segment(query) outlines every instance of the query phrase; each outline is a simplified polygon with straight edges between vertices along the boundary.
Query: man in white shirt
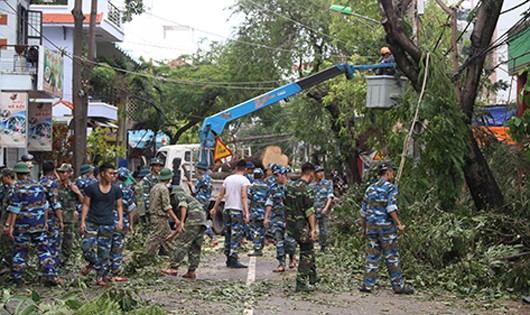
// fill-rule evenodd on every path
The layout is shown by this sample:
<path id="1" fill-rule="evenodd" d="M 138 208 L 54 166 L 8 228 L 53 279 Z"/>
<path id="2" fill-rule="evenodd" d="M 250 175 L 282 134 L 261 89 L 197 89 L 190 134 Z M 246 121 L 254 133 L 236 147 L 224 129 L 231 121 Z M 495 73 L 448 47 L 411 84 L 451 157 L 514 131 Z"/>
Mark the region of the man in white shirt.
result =
<path id="1" fill-rule="evenodd" d="M 230 268 L 244 268 L 248 267 L 239 262 L 238 257 L 238 252 L 240 247 L 240 243 L 243 236 L 243 224 L 249 223 L 249 216 L 247 190 L 250 185 L 250 181 L 244 176 L 247 164 L 245 160 L 239 160 L 236 165 L 236 170 L 234 174 L 227 177 L 224 181 L 223 186 L 217 199 L 213 207 L 210 211 L 210 215 L 214 217 L 217 207 L 226 195 L 223 215 L 224 219 L 225 233 L 224 251 L 227 258 L 226 265 Z"/>

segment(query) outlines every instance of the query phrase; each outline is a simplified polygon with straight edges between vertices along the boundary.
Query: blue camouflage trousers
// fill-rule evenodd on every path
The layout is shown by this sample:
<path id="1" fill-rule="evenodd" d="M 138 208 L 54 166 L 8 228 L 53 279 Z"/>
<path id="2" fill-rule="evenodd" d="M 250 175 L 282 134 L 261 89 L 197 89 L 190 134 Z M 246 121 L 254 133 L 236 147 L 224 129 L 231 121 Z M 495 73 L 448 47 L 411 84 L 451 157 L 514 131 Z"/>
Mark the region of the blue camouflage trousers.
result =
<path id="1" fill-rule="evenodd" d="M 60 226 L 58 220 L 52 219 L 48 219 L 48 228 L 47 232 L 48 246 L 55 265 L 57 268 L 60 264 L 60 259 L 61 243 L 62 239 L 61 237 Z"/>
<path id="2" fill-rule="evenodd" d="M 259 219 L 251 218 L 250 225 L 251 238 L 252 238 L 254 250 L 258 251 L 263 249 L 264 245 L 264 241 L 266 229 L 263 224 L 264 223 L 264 219 Z"/>
<path id="3" fill-rule="evenodd" d="M 114 225 L 99 225 L 87 222 L 86 223 L 86 227 L 85 234 L 83 238 L 81 246 L 83 250 L 84 259 L 95 268 L 98 281 L 103 279 L 103 277 L 108 275 L 110 264 L 110 255 L 112 243 L 112 239 L 115 229 Z"/>
<path id="4" fill-rule="evenodd" d="M 277 253 L 276 257 L 279 262 L 279 266 L 286 266 L 286 253 L 290 256 L 294 256 L 295 254 L 297 244 L 295 240 L 291 237 L 286 234 L 286 229 L 283 223 L 278 224 L 273 224 L 272 229 L 272 233 L 274 237 L 276 245 Z"/>
<path id="5" fill-rule="evenodd" d="M 328 244 L 328 240 L 329 220 L 329 216 L 328 218 L 329 213 L 325 215 L 320 214 L 322 213 L 317 213 L 316 218 L 316 219 L 318 226 L 319 231 L 318 236 L 318 241 L 321 248 L 325 248 Z"/>
<path id="6" fill-rule="evenodd" d="M 55 276 L 56 274 L 54 262 L 49 250 L 47 238 L 45 230 L 23 231 L 15 229 L 13 233 L 14 239 L 14 252 L 12 266 L 12 276 L 16 279 L 21 279 L 27 267 L 27 262 L 29 251 L 31 247 L 35 248 L 39 261 L 39 273 L 42 275 L 51 276 Z"/>
<path id="7" fill-rule="evenodd" d="M 111 276 L 117 276 L 122 273 L 123 268 L 122 264 L 123 260 L 123 249 L 124 249 L 126 233 L 122 232 L 114 232 L 112 239 L 111 252 L 110 251 L 111 269 Z"/>
<path id="8" fill-rule="evenodd" d="M 404 287 L 404 282 L 402 276 L 398 246 L 398 236 L 393 223 L 391 223 L 384 225 L 378 225 L 367 223 L 367 238 L 368 242 L 367 247 L 367 253 L 364 280 L 364 287 L 371 288 L 375 285 L 377 276 L 379 271 L 379 262 L 381 251 L 383 252 L 391 282 L 394 291 L 398 291 Z"/>
<path id="9" fill-rule="evenodd" d="M 224 252 L 227 257 L 231 257 L 237 260 L 241 241 L 243 237 L 243 211 L 230 209 L 225 209 L 223 215 L 225 231 Z"/>

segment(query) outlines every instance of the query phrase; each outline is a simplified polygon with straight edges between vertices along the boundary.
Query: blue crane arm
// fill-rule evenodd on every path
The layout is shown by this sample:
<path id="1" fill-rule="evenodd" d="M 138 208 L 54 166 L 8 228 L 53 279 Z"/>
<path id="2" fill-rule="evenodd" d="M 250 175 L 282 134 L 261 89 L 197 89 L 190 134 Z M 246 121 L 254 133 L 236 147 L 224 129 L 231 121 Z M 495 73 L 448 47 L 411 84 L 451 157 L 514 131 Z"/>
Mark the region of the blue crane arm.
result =
<path id="1" fill-rule="evenodd" d="M 313 86 L 344 73 L 347 79 L 352 79 L 356 71 L 382 68 L 395 67 L 394 63 L 388 64 L 360 65 L 356 66 L 345 63 L 342 63 L 331 67 L 319 72 L 282 86 L 220 112 L 206 118 L 199 133 L 201 144 L 201 160 L 211 166 L 214 164 L 213 157 L 213 151 L 215 147 L 215 136 L 220 135 L 223 131 L 226 125 L 232 121 L 285 99 Z"/>

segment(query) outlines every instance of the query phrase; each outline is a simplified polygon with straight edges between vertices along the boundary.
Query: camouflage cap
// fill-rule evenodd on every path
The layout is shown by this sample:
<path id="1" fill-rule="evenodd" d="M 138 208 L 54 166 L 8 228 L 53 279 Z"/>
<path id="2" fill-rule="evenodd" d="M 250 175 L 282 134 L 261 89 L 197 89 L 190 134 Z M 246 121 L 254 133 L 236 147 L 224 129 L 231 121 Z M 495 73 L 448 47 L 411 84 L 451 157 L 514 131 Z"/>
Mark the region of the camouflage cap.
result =
<path id="1" fill-rule="evenodd" d="M 397 169 L 391 161 L 383 161 L 379 166 L 379 173 L 385 172 L 386 171 L 390 169 L 396 170 Z"/>
<path id="2" fill-rule="evenodd" d="M 72 165 L 67 163 L 63 163 L 57 170 L 57 172 L 72 172 L 73 170 L 73 169 Z"/>
<path id="3" fill-rule="evenodd" d="M 260 168 L 255 168 L 253 171 L 253 177 L 256 178 L 262 178 L 264 175 L 264 173 L 262 169 Z"/>
<path id="4" fill-rule="evenodd" d="M 158 165 L 163 166 L 164 164 L 162 160 L 158 158 L 154 158 L 150 160 L 149 166 Z"/>
<path id="5" fill-rule="evenodd" d="M 0 173 L 0 176 L 5 177 L 3 176 L 7 176 L 13 178 L 14 178 L 15 174 L 13 170 L 8 168 L 3 168 Z"/>

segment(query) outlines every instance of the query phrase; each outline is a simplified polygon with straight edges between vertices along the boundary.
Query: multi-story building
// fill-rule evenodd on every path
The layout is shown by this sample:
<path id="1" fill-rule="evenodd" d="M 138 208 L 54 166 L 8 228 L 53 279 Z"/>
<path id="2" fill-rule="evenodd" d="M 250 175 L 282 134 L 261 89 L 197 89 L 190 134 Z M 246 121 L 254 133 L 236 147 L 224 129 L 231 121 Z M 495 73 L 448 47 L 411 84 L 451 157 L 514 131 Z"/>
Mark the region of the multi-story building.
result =
<path id="1" fill-rule="evenodd" d="M 0 2 L 0 89 L 1 93 L 0 108 L 0 165 L 13 165 L 27 150 L 28 131 L 27 124 L 27 112 L 30 108 L 28 100 L 32 98 L 49 97 L 54 94 L 43 91 L 42 84 L 42 72 L 39 68 L 42 62 L 41 37 L 41 13 L 29 9 L 30 5 L 29 0 L 6 0 Z"/>

